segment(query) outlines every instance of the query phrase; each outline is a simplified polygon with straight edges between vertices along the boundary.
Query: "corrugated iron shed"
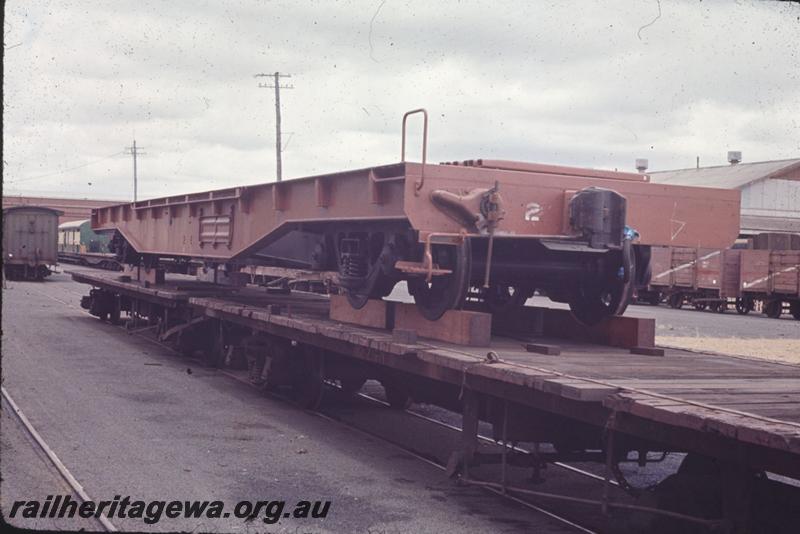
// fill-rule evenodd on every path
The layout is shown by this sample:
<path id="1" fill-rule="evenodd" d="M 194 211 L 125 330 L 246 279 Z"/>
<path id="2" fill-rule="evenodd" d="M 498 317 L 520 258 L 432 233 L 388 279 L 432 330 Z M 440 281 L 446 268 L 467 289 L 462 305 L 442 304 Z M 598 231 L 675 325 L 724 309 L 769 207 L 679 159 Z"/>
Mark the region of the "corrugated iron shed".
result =
<path id="1" fill-rule="evenodd" d="M 742 192 L 741 225 L 741 234 L 750 235 L 766 232 L 781 232 L 800 233 L 800 158 L 790 159 L 663 171 L 649 173 L 652 182 L 676 185 L 738 189 Z"/>
<path id="2" fill-rule="evenodd" d="M 650 172 L 651 182 L 666 184 L 741 189 L 755 181 L 774 178 L 781 179 L 800 180 L 800 158 L 791 159 L 717 166 Z"/>

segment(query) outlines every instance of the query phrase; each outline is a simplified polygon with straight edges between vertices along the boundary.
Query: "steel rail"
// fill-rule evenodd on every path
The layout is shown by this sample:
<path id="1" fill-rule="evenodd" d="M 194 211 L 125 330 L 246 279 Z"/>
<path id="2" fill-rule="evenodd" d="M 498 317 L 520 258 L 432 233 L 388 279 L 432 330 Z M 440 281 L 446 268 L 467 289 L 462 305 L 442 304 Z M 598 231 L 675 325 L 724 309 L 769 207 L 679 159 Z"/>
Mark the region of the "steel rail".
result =
<path id="1" fill-rule="evenodd" d="M 577 503 L 597 506 L 601 505 L 613 508 L 617 508 L 651 513 L 688 521 L 700 524 L 710 528 L 720 527 L 728 524 L 725 519 L 707 519 L 671 511 L 644 506 L 617 502 L 606 502 L 596 499 L 588 499 L 531 490 L 492 482 L 473 479 L 463 479 L 464 484 L 514 492 L 537 497 L 554 499 Z"/>
<path id="2" fill-rule="evenodd" d="M 599 534 L 594 531 L 546 509 L 512 495 L 506 494 L 493 488 L 485 487 L 485 490 L 552 518 L 585 534 Z M 370 433 L 356 426 L 326 415 L 318 411 L 310 410 L 303 410 L 309 413 L 331 421 L 371 437 L 376 438 L 404 452 L 441 470 L 446 470 L 446 466 L 437 463 L 415 452 L 389 440 L 382 436 Z M 126 331 L 130 335 L 134 335 L 170 351 L 175 354 L 185 357 L 181 352 L 176 350 L 167 343 L 152 338 L 139 331 Z M 251 387 L 256 388 L 253 384 L 232 373 L 219 369 L 220 373 L 226 376 Z M 296 403 L 289 398 L 274 392 L 269 392 L 268 396 L 296 406 Z M 587 472 L 583 472 L 570 466 L 565 466 L 566 468 L 595 479 L 603 480 L 602 478 Z M 358 394 L 371 400 L 384 404 L 383 401 L 362 394 Z M 418 414 L 406 410 L 409 414 L 420 418 L 428 419 Z M 116 325 L 120 329 L 124 329 L 124 325 Z M 80 310 L 88 315 L 88 310 Z M 481 435 L 481 439 L 489 439 Z"/>
<path id="3" fill-rule="evenodd" d="M 553 462 L 553 465 L 565 470 L 573 472 L 579 475 L 599 481 L 605 482 L 604 477 L 581 469 L 562 462 Z M 429 417 L 407 409 L 406 412 L 415 417 L 460 432 L 461 429 L 453 425 Z M 176 354 L 184 355 L 172 347 L 166 342 L 143 335 L 138 335 L 141 337 Z M 68 306 L 77 309 L 86 314 L 90 315 L 88 311 L 46 294 L 38 291 L 36 292 Z M 387 402 L 363 393 L 358 393 L 358 396 L 385 406 L 390 406 Z M 531 452 L 523 448 L 516 446 L 512 446 L 511 450 L 529 455 Z M 488 443 L 496 443 L 493 439 L 479 434 L 478 439 Z M 619 486 L 618 482 L 614 480 L 610 480 L 610 485 Z M 130 334 L 139 334 L 139 331 L 125 330 Z M 120 328 L 126 328 L 121 325 L 116 325 Z M 331 385 L 338 387 L 334 384 Z"/>
<path id="4" fill-rule="evenodd" d="M 442 471 L 446 471 L 446 466 L 425 457 L 417 453 L 412 449 L 404 447 L 381 436 L 367 431 L 359 427 L 327 415 L 319 411 L 305 410 L 308 412 L 328 421 L 337 423 L 349 429 L 370 437 L 379 439 L 385 443 L 402 451 Z M 592 534 L 596 534 L 596 531 L 587 528 L 575 522 L 539 506 L 508 494 L 494 487 L 485 486 L 482 488 L 496 495 L 504 498 L 556 520 L 583 533 Z M 284 400 L 292 402 L 284 397 L 271 394 Z"/>
<path id="5" fill-rule="evenodd" d="M 2 397 L 12 409 L 17 418 L 22 424 L 28 433 L 34 440 L 63 478 L 80 498 L 84 502 L 96 502 L 88 496 L 82 485 L 75 478 L 61 461 L 55 453 L 47 444 L 30 422 L 10 395 L 4 386 L 0 386 L 2 393 Z M 118 530 L 105 515 L 100 514 L 94 516 L 101 524 L 106 531 L 111 532 L 117 532 Z"/>
<path id="6" fill-rule="evenodd" d="M 464 478 L 463 483 L 479 487 L 551 517 L 583 532 L 595 532 L 534 504 L 508 494 L 509 491 L 533 496 L 593 505 L 602 504 L 611 507 L 648 512 L 693 522 L 711 527 L 716 527 L 725 524 L 724 520 L 700 518 L 666 510 L 631 504 L 610 502 L 569 496 L 531 490 L 485 481 Z M 409 449 L 391 441 L 380 435 L 369 432 L 359 427 L 314 410 L 303 410 L 309 413 L 380 440 L 442 470 L 446 470 L 446 467 Z M 557 462 L 558 466 L 589 478 L 610 483 L 615 482 L 571 466 Z M 460 430 L 455 426 L 406 410 L 412 416 L 455 430 Z M 128 333 L 137 335 L 173 352 L 179 353 L 167 344 L 143 335 L 142 329 Z M 221 373 L 247 385 L 253 386 L 247 380 L 221 369 Z M 268 396 L 293 404 L 292 399 L 274 392 L 269 392 Z M 382 404 L 386 403 L 369 395 L 358 393 L 360 397 Z M 663 396 L 649 391 L 641 391 L 631 388 L 622 388 L 653 395 L 657 397 Z M 74 308 L 76 307 L 61 300 L 37 291 L 39 293 Z M 608 385 L 605 381 L 596 379 L 582 379 L 587 381 Z M 478 438 L 495 444 L 495 440 L 478 434 Z M 462 354 L 477 357 L 472 353 L 454 350 Z M 539 369 L 534 367 L 506 362 L 521 367 Z M 553 372 L 561 376 L 572 376 L 566 373 Z M 529 452 L 515 446 L 514 449 L 523 452 Z M 663 398 L 671 398 L 664 394 Z"/>
<path id="7" fill-rule="evenodd" d="M 422 455 L 411 449 L 394 442 L 378 434 L 367 431 L 360 427 L 316 410 L 302 409 L 306 412 L 331 422 L 336 423 L 366 436 L 375 438 L 442 471 L 446 471 L 446 466 Z M 484 487 L 485 490 L 547 516 L 586 534 L 598 534 L 597 532 L 537 505 L 500 491 L 495 488 Z M 290 398 L 275 392 L 266 392 L 268 396 L 296 406 L 298 405 Z M 256 387 L 245 379 L 232 373 L 221 370 L 221 373 L 231 378 L 254 388 Z"/>
<path id="8" fill-rule="evenodd" d="M 581 469 L 562 462 L 551 462 L 555 466 L 598 481 L 605 482 L 604 477 Z M 406 412 L 415 417 L 455 431 L 462 431 L 459 427 L 416 412 L 409 408 Z M 377 398 L 364 393 L 358 393 L 358 396 L 374 402 L 388 407 L 389 403 Z M 486 443 L 497 444 L 495 440 L 487 436 L 478 434 L 478 439 Z M 530 451 L 515 445 L 508 448 L 516 452 L 527 454 L 532 454 Z M 618 482 L 611 480 L 611 484 L 615 486 L 619 486 Z"/>
<path id="9" fill-rule="evenodd" d="M 579 475 L 599 481 L 606 481 L 603 477 L 562 462 L 553 462 L 553 465 L 565 470 L 573 472 Z M 181 352 L 176 350 L 168 343 L 141 334 L 139 330 L 125 330 L 129 334 L 136 334 L 140 337 L 172 352 L 179 355 L 184 356 Z M 414 417 L 460 432 L 460 428 L 441 421 L 418 413 L 411 410 L 406 410 L 406 412 Z M 364 393 L 358 393 L 359 396 L 372 402 L 386 406 L 390 406 L 387 402 Z M 84 310 L 59 299 L 53 299 L 70 307 L 78 309 L 85 314 L 90 315 L 88 311 Z M 487 443 L 495 443 L 494 439 L 479 434 L 477 438 Z M 530 451 L 517 446 L 512 446 L 511 449 L 519 453 L 530 454 Z M 223 369 L 223 373 L 238 380 L 240 379 L 233 374 L 225 373 Z M 618 482 L 611 480 L 610 483 L 615 486 L 619 486 Z M 117 325 L 118 328 L 124 329 L 124 325 Z M 40 293 L 41 295 L 53 298 L 44 293 Z M 327 382 L 334 387 L 338 387 L 337 385 Z"/>

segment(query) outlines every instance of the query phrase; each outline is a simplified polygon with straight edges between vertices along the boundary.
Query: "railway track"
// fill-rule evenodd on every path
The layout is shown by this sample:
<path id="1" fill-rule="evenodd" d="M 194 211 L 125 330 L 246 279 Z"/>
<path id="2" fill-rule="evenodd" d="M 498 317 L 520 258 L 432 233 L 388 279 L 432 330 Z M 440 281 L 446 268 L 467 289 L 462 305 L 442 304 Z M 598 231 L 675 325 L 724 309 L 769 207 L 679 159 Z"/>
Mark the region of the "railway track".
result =
<path id="1" fill-rule="evenodd" d="M 540 505 L 491 487 L 484 487 L 483 490 L 535 512 L 546 516 L 574 531 L 591 534 L 599 532 L 597 528 L 583 524 L 578 520 L 571 518 Z M 361 426 L 349 422 L 341 417 L 320 411 L 306 410 L 311 414 L 365 435 L 379 440 L 441 471 L 445 471 L 446 467 L 444 463 L 428 457 L 409 447 L 404 446 L 377 433 L 370 432 Z M 135 335 L 185 359 L 187 357 L 168 344 L 153 337 L 151 327 L 128 331 L 123 324 L 116 327 L 131 335 Z M 404 413 L 416 419 L 453 431 L 460 431 L 459 427 L 408 410 Z M 595 481 L 602 482 L 603 478 L 594 474 L 566 464 L 558 463 L 558 467 Z M 88 311 L 82 309 L 64 300 L 34 289 L 33 291 L 61 304 L 89 315 Z M 373 405 L 388 406 L 385 401 L 364 393 L 359 393 L 358 398 Z M 255 387 L 248 380 L 237 374 L 223 370 L 221 373 L 250 387 Z M 283 402 L 295 404 L 291 399 L 278 393 L 270 392 L 269 396 Z M 480 436 L 481 441 L 495 443 L 492 439 L 485 436 Z M 104 525 L 105 530 L 116 531 L 115 527 L 108 522 L 112 530 Z M 519 447 L 518 452 L 527 452 Z M 3 388 L 4 399 L 7 394 Z"/>
<path id="2" fill-rule="evenodd" d="M 555 511 L 553 509 L 525 499 L 524 497 L 548 501 L 565 502 L 573 505 L 578 504 L 587 509 L 603 509 L 601 517 L 606 521 L 611 508 L 669 517 L 694 523 L 712 529 L 717 528 L 719 521 L 699 519 L 679 513 L 628 503 L 606 501 L 608 488 L 595 488 L 603 493 L 603 499 L 581 498 L 508 486 L 480 480 L 470 479 L 464 484 L 470 484 L 554 519 L 567 526 L 580 532 L 602 532 L 607 530 L 607 525 L 603 527 L 600 520 L 594 520 L 599 525 L 585 525 L 583 521 Z M 368 436 L 378 439 L 410 455 L 442 470 L 447 470 L 444 463 L 421 454 L 416 450 L 396 442 L 379 433 L 371 432 L 362 426 L 353 424 L 342 418 L 318 410 L 306 410 L 307 412 L 337 423 Z M 562 462 L 550 464 L 597 484 L 608 484 L 616 489 L 623 490 L 622 486 L 608 474 L 608 478 L 596 474 Z M 125 330 L 132 335 L 136 335 L 185 358 L 185 356 L 171 346 L 152 337 L 153 327 L 145 327 L 137 330 Z M 404 414 L 454 432 L 461 432 L 460 427 L 405 409 Z M 221 373 L 250 387 L 255 387 L 244 375 L 222 369 Z M 383 406 L 388 406 L 387 402 L 364 393 L 359 393 L 358 397 L 365 401 Z M 295 401 L 289 397 L 276 392 L 265 392 L 271 397 L 296 406 Z M 487 436 L 478 434 L 478 439 L 487 444 L 498 444 L 495 440 Z M 531 452 L 515 445 L 514 451 L 525 454 Z M 335 384 L 327 383 L 330 387 L 337 388 Z M 121 324 L 118 328 L 125 329 Z"/>
<path id="3" fill-rule="evenodd" d="M 653 514 L 696 523 L 709 528 L 719 527 L 721 521 L 686 515 L 664 509 L 642 506 L 636 502 L 630 502 L 622 491 L 629 489 L 622 474 L 612 466 L 602 476 L 566 463 L 559 463 L 554 466 L 578 476 L 594 484 L 604 484 L 599 489 L 602 493 L 602 499 L 572 497 L 577 493 L 594 494 L 597 487 L 582 487 L 569 477 L 551 479 L 556 486 L 563 486 L 558 493 L 532 490 L 525 476 L 527 472 L 512 467 L 509 472 L 516 483 L 507 478 L 505 456 L 512 449 L 485 435 L 478 436 L 479 441 L 493 445 L 496 452 L 501 449 L 503 458 L 502 485 L 487 481 L 497 478 L 495 470 L 481 479 L 472 477 L 466 471 L 459 480 L 465 484 L 478 486 L 485 490 L 525 503 L 527 507 L 552 517 L 561 519 L 572 528 L 590 532 L 599 530 L 606 531 L 617 526 L 616 519 L 626 524 L 629 515 L 617 516 L 613 525 L 609 523 L 610 509 Z M 437 438 L 445 436 L 446 440 L 435 444 L 436 440 L 428 439 L 431 447 L 438 448 L 437 455 L 414 449 L 415 444 L 402 444 L 412 435 L 403 436 L 394 428 L 386 426 L 385 421 L 392 421 L 403 426 L 405 433 L 409 428 L 418 430 L 422 427 L 411 422 L 407 427 L 393 415 L 373 417 L 366 411 L 352 417 L 347 414 L 330 413 L 327 405 L 322 415 L 343 425 L 386 442 L 412 456 L 423 459 L 445 469 L 443 458 L 448 458 L 451 451 L 458 450 L 458 445 L 452 447 L 461 429 L 453 424 L 453 416 L 443 415 L 444 421 L 438 420 L 435 411 L 432 418 L 420 413 L 404 411 L 392 411 L 405 417 L 409 416 L 440 428 Z M 135 334 L 148 341 L 168 350 L 182 355 L 186 353 L 158 340 L 155 336 L 154 325 L 138 329 L 124 329 L 130 335 Z M 222 371 L 251 386 L 246 373 L 233 371 Z M 383 400 L 367 394 L 357 397 L 361 401 L 383 405 Z M 34 291 L 72 308 L 79 308 L 62 300 L 35 290 Z M 532 455 L 536 453 L 516 446 L 512 452 Z M 383 425 L 387 435 L 372 431 L 377 421 L 379 427 Z M 512 457 L 512 462 L 519 466 L 531 466 L 529 458 L 516 463 Z M 351 420 L 366 417 L 373 419 L 354 424 Z M 619 479 L 619 485 L 612 482 L 612 473 Z M 574 504 L 580 504 L 585 511 L 577 509 Z M 590 518 L 589 522 L 583 521 L 583 514 Z M 582 516 L 581 520 L 576 521 L 574 516 Z M 275 395 L 286 402 L 286 397 Z M 634 521 L 639 521 L 635 516 L 629 516 Z M 394 436 L 394 440 L 386 435 Z M 442 428 L 448 431 L 443 433 Z"/>
<path id="4" fill-rule="evenodd" d="M 483 490 L 515 503 L 536 512 L 547 516 L 578 532 L 599 532 L 598 527 L 586 525 L 582 521 L 557 512 L 551 508 L 511 494 L 503 489 L 489 486 L 482 486 Z M 407 447 L 380 434 L 368 430 L 362 425 L 357 425 L 334 413 L 327 413 L 317 410 L 307 410 L 308 412 L 384 442 L 442 471 L 446 469 L 445 463 L 430 456 L 423 455 L 417 450 Z M 162 342 L 153 336 L 153 326 L 130 330 L 123 325 L 116 326 L 130 335 L 135 335 L 186 359 L 186 356 L 166 342 Z M 563 471 L 569 472 L 594 483 L 603 484 L 607 480 L 596 474 L 562 462 L 550 463 Z M 405 414 L 428 424 L 454 432 L 461 432 L 460 427 L 409 409 L 404 411 Z M 383 407 L 389 407 L 388 402 L 364 392 L 356 394 L 358 398 L 364 402 Z M 69 307 L 90 315 L 89 312 L 66 301 L 43 292 L 34 290 L 44 296 Z M 233 372 L 222 370 L 221 373 L 250 387 L 255 387 L 245 378 Z M 295 405 L 292 399 L 279 393 L 269 392 L 270 396 L 278 400 Z M 485 444 L 496 444 L 495 440 L 485 435 L 478 434 L 478 439 Z M 513 446 L 514 452 L 527 454 L 531 452 L 518 446 Z M 619 485 L 614 479 L 607 481 L 617 489 Z M 329 382 L 329 387 L 336 389 L 337 385 Z"/>
<path id="5" fill-rule="evenodd" d="M 379 440 L 441 471 L 446 471 L 447 467 L 444 463 L 411 448 L 398 443 L 377 432 L 370 432 L 363 427 L 348 421 L 344 418 L 327 413 L 320 410 L 304 410 L 309 413 L 326 420 L 346 427 L 359 433 Z M 484 487 L 483 489 L 497 496 L 515 503 L 538 513 L 543 514 L 576 531 L 591 534 L 601 532 L 593 527 L 581 524 L 578 520 L 570 518 L 534 503 L 515 496 L 496 488 Z M 406 410 L 405 413 L 419 419 L 448 429 L 460 431 L 458 428 L 425 416 Z M 358 397 L 369 402 L 388 408 L 389 404 L 384 401 L 359 392 Z M 255 387 L 241 376 L 231 372 L 221 371 L 225 375 L 250 387 Z M 276 392 L 269 392 L 268 395 L 272 398 L 294 405 L 294 401 L 288 397 Z M 569 469 L 588 478 L 603 480 L 602 478 L 590 473 L 570 466 Z M 489 438 L 481 436 L 483 441 L 495 443 Z M 340 389 L 336 385 L 328 383 L 332 389 Z"/>
<path id="6" fill-rule="evenodd" d="M 588 533 L 594 533 L 598 532 L 573 520 L 533 503 L 506 493 L 500 489 L 485 487 L 486 491 L 534 511 L 545 515 L 579 532 Z M 446 471 L 447 467 L 443 463 L 435 461 L 422 455 L 411 449 L 388 440 L 377 434 L 368 432 L 362 428 L 348 423 L 338 418 L 332 417 L 320 411 L 313 411 L 314 414 L 327 420 L 332 421 L 369 436 L 381 439 L 385 442 L 422 461 L 442 471 Z M 358 394 L 361 397 L 388 407 L 389 404 L 364 394 Z M 433 419 L 406 411 L 410 414 L 434 423 L 439 423 Z M 440 422 L 441 426 L 453 428 L 445 424 Z M 485 440 L 489 439 L 481 436 Z"/>
<path id="7" fill-rule="evenodd" d="M 11 412 L 24 428 L 27 433 L 34 441 L 43 454 L 47 457 L 52 466 L 56 469 L 60 476 L 72 489 L 81 502 L 96 502 L 87 493 L 81 484 L 61 461 L 54 451 L 44 440 L 10 395 L 5 387 L 1 385 L 2 399 Z M 93 516 L 106 532 L 117 532 L 118 530 L 114 524 L 105 516 L 101 515 Z"/>

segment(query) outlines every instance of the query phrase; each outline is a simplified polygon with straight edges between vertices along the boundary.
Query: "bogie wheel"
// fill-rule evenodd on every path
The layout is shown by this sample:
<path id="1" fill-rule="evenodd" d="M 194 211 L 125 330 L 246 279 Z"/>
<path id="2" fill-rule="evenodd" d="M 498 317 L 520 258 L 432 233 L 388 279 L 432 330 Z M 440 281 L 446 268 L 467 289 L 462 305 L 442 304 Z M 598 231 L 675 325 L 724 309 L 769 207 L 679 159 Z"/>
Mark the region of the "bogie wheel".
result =
<path id="1" fill-rule="evenodd" d="M 109 316 L 109 322 L 114 325 L 118 325 L 121 324 L 121 297 L 118 295 L 113 295 L 112 298 L 111 310 Z"/>
<path id="2" fill-rule="evenodd" d="M 211 367 L 220 368 L 224 367 L 227 354 L 227 336 L 222 322 L 219 322 L 214 333 L 209 335 L 210 339 L 205 345 L 203 351 L 203 358 L 204 364 Z"/>
<path id="3" fill-rule="evenodd" d="M 779 318 L 782 313 L 782 301 L 778 300 L 771 300 L 766 302 L 763 307 L 765 315 L 771 318 Z"/>
<path id="4" fill-rule="evenodd" d="M 354 247 L 353 243 L 359 243 L 357 253 L 342 250 L 339 260 L 339 270 L 343 280 L 349 280 L 349 284 L 345 286 L 345 294 L 350 305 L 355 309 L 362 309 L 370 299 L 379 299 L 390 294 L 398 279 L 390 274 L 395 260 L 394 245 L 385 242 L 385 236 L 380 233 L 374 233 L 365 238 L 357 238 L 353 237 L 342 240 L 351 243 L 350 248 Z"/>
<path id="5" fill-rule="evenodd" d="M 297 404 L 305 409 L 314 410 L 320 406 L 322 400 L 324 388 L 324 362 L 323 351 L 311 346 L 303 348 L 294 348 L 297 365 L 294 370 L 292 380 L 292 397 Z"/>
<path id="6" fill-rule="evenodd" d="M 753 304 L 751 300 L 747 298 L 737 298 L 735 303 L 735 307 L 738 314 L 745 315 L 749 313 L 753 308 Z"/>
<path id="7" fill-rule="evenodd" d="M 182 330 L 177 334 L 176 343 L 176 350 L 182 354 L 187 357 L 192 357 L 196 348 L 193 338 L 190 334 L 188 330 Z"/>
<path id="8" fill-rule="evenodd" d="M 427 319 L 431 321 L 438 320 L 447 310 L 460 308 L 465 300 L 469 286 L 471 262 L 471 247 L 469 239 L 465 239 L 460 245 L 432 245 L 432 262 L 440 268 L 451 269 L 451 274 L 434 276 L 429 284 L 424 277 L 416 277 L 408 279 L 408 288 L 420 313 Z"/>
<path id="9" fill-rule="evenodd" d="M 727 302 L 723 301 L 723 302 L 714 303 L 713 306 L 712 311 L 716 312 L 717 313 L 724 313 L 727 309 Z"/>
<path id="10" fill-rule="evenodd" d="M 370 299 L 379 299 L 391 293 L 396 281 L 388 277 L 382 273 L 377 273 L 373 281 L 366 286 L 358 289 L 346 289 L 345 294 L 351 307 L 355 309 L 362 309 Z"/>
<path id="11" fill-rule="evenodd" d="M 792 316 L 795 320 L 800 320 L 800 300 L 795 300 L 790 303 L 790 312 Z"/>
<path id="12" fill-rule="evenodd" d="M 693 302 L 693 306 L 695 310 L 702 311 L 706 309 L 707 308 L 707 304 L 708 303 L 700 301 L 702 302 Z"/>
<path id="13" fill-rule="evenodd" d="M 583 282 L 579 286 L 577 295 L 569 303 L 570 309 L 574 317 L 584 325 L 594 325 L 606 318 L 615 315 L 620 315 L 624 312 L 632 298 L 634 286 L 633 282 L 636 278 L 636 265 L 632 255 L 629 276 L 629 280 L 626 284 L 614 269 L 613 278 L 602 281 L 595 281 Z"/>
<path id="14" fill-rule="evenodd" d="M 671 308 L 675 309 L 679 309 L 683 306 L 684 298 L 682 294 L 678 293 L 673 293 L 675 294 L 670 295 L 668 299 L 668 303 Z"/>

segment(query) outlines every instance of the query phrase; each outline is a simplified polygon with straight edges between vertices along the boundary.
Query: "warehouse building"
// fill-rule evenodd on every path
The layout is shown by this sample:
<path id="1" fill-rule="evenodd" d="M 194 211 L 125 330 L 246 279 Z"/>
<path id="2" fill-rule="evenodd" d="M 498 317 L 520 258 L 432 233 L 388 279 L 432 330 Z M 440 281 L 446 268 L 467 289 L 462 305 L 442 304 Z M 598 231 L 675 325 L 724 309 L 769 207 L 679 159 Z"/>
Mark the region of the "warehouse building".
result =
<path id="1" fill-rule="evenodd" d="M 119 203 L 119 201 L 103 200 L 78 199 L 22 196 L 10 196 L 2 195 L 2 209 L 18 206 L 30 206 L 47 207 L 62 212 L 62 214 L 59 218 L 59 224 L 74 221 L 88 219 L 91 217 L 91 209 Z"/>
<path id="2" fill-rule="evenodd" d="M 715 166 L 653 172 L 648 173 L 652 182 L 675 185 L 722 188 L 734 188 L 741 190 L 741 236 L 749 236 L 765 232 L 776 233 L 800 233 L 800 158 L 749 163 L 741 163 L 741 152 L 729 152 L 728 157 L 729 165 Z M 641 168 L 641 160 L 637 160 L 637 167 Z"/>

